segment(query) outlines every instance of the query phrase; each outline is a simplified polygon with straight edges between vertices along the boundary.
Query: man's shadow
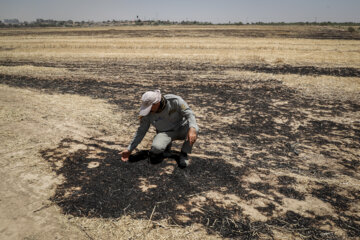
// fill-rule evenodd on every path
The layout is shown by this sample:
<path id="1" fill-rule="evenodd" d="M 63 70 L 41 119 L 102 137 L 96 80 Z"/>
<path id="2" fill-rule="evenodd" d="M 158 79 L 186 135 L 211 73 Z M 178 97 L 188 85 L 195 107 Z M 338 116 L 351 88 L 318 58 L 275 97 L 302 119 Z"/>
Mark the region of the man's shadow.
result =
<path id="1" fill-rule="evenodd" d="M 142 150 L 131 156 L 128 162 L 122 162 L 118 151 L 110 147 L 116 143 L 92 139 L 85 143 L 70 139 L 64 139 L 57 148 L 44 150 L 41 155 L 51 163 L 54 170 L 59 175 L 64 176 L 64 182 L 58 186 L 55 195 L 50 199 L 59 205 L 64 213 L 76 216 L 103 218 L 118 218 L 125 214 L 140 219 L 149 219 L 151 215 L 154 221 L 166 219 L 172 224 L 184 226 L 196 223 L 203 224 L 209 232 L 215 232 L 228 237 L 239 235 L 245 229 L 249 229 L 251 224 L 242 219 L 242 209 L 234 204 L 230 206 L 208 197 L 206 193 L 210 191 L 215 192 L 222 196 L 229 194 L 234 194 L 241 198 L 247 199 L 257 197 L 243 188 L 239 176 L 243 176 L 248 169 L 240 167 L 235 167 L 215 157 L 207 159 L 192 156 L 191 165 L 184 170 L 179 168 L 176 162 L 179 157 L 179 152 L 173 151 L 170 157 L 155 165 L 148 163 L 148 151 Z M 69 153 L 76 145 L 79 150 Z M 224 221 L 227 217 L 228 221 Z"/>
<path id="2" fill-rule="evenodd" d="M 288 211 L 282 215 L 273 215 L 277 207 L 282 204 L 282 196 L 303 201 L 304 197 L 303 193 L 298 192 L 290 186 L 297 183 L 295 179 L 289 176 L 280 176 L 277 183 L 272 184 L 260 182 L 250 183 L 243 177 L 255 170 L 264 169 L 266 159 L 261 161 L 262 155 L 257 155 L 256 161 L 244 158 L 243 164 L 235 166 L 223 160 L 222 155 L 214 151 L 208 151 L 207 155 L 203 157 L 192 156 L 190 166 L 185 169 L 180 169 L 176 162 L 179 153 L 174 150 L 172 156 L 155 165 L 148 163 L 148 151 L 142 150 L 131 156 L 129 162 L 122 162 L 119 152 L 114 148 L 120 144 L 114 142 L 95 139 L 87 139 L 80 141 L 64 138 L 56 148 L 41 151 L 43 158 L 49 162 L 56 173 L 64 179 L 63 183 L 58 186 L 54 195 L 51 200 L 61 208 L 64 214 L 92 218 L 118 218 L 125 215 L 137 219 L 167 220 L 170 225 L 186 226 L 194 224 L 202 224 L 209 233 L 215 233 L 227 238 L 238 238 L 251 239 L 255 236 L 263 235 L 270 238 L 274 235 L 269 225 L 277 228 L 285 226 L 293 231 L 310 236 L 316 236 L 334 233 L 320 229 L 322 219 L 315 215 L 314 218 L 305 217 L 292 211 Z M 267 206 L 255 208 L 267 217 L 267 221 L 258 221 L 250 220 L 241 206 L 241 202 L 259 201 L 273 199 Z M 331 196 L 325 187 L 314 195 Z M 345 203 L 352 200 L 339 195 L 335 195 Z M 301 227 L 293 227 L 295 222 L 299 223 Z M 326 220 L 332 221 L 331 215 Z M 352 219 L 351 215 L 345 217 Z"/>

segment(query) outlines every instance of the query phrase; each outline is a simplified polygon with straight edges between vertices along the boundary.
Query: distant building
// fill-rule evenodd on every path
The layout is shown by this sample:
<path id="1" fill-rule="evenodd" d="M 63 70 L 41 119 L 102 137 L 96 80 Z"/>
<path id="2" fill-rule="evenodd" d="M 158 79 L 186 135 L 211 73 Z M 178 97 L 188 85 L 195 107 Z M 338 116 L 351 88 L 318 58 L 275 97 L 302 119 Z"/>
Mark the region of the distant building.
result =
<path id="1" fill-rule="evenodd" d="M 17 19 L 5 19 L 2 21 L 6 24 L 20 24 L 20 21 Z"/>

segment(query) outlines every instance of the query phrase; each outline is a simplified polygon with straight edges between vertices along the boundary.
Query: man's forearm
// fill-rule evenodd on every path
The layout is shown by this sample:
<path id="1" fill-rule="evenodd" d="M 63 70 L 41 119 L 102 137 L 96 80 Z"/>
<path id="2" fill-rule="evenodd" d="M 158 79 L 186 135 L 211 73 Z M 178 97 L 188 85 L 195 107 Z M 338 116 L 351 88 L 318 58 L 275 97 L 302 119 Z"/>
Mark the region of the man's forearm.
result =
<path id="1" fill-rule="evenodd" d="M 129 152 L 130 151 L 133 151 L 140 143 L 146 134 L 150 126 L 150 124 L 148 120 L 146 119 L 142 119 L 140 123 L 140 125 L 137 130 L 131 142 L 128 147 Z"/>
<path id="2" fill-rule="evenodd" d="M 136 133 L 132 141 L 129 145 L 127 149 L 131 152 L 139 145 L 143 138 L 144 138 L 145 134 L 142 134 L 140 135 Z"/>

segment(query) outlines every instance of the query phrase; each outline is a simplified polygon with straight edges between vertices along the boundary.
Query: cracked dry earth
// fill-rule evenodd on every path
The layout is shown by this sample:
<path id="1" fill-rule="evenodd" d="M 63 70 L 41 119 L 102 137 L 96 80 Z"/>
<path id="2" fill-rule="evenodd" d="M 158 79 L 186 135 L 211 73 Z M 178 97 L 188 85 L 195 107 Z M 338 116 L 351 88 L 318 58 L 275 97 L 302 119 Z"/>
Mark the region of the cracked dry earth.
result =
<path id="1" fill-rule="evenodd" d="M 74 63 L 65 67 L 74 70 L 81 69 L 96 76 L 104 76 L 101 80 L 90 78 L 41 79 L 37 78 L 6 75 L 0 75 L 0 83 L 12 87 L 39 90 L 47 94 L 74 94 L 104 100 L 117 106 L 117 110 L 130 116 L 132 126 L 122 131 L 120 138 L 106 138 L 107 132 L 82 138 L 66 137 L 55 145 L 41 150 L 42 159 L 51 165 L 51 170 L 63 179 L 56 187 L 50 199 L 66 215 L 96 219 L 113 219 L 127 215 L 134 219 L 166 220 L 168 224 L 184 227 L 199 223 L 209 235 L 224 238 L 257 239 L 356 239 L 360 237 L 360 120 L 360 102 L 358 98 L 333 99 L 311 94 L 304 94 L 299 90 L 286 85 L 275 77 L 268 80 L 229 75 L 227 70 L 242 71 L 271 72 L 271 66 L 236 66 L 206 63 L 131 61 L 119 61 L 105 63 Z M 132 162 L 124 163 L 119 160 L 119 146 L 125 147 L 136 129 L 137 123 L 136 115 L 141 94 L 149 89 L 160 88 L 163 93 L 174 93 L 183 97 L 195 111 L 200 128 L 200 135 L 191 159 L 191 166 L 184 170 L 177 168 L 175 159 L 180 144 L 173 146 L 174 157 L 166 159 L 161 164 L 151 165 L 145 158 L 147 148 L 151 142 L 151 135 L 140 147 Z M 310 67 L 296 73 L 305 75 L 359 76 L 359 69 L 321 69 Z M 286 73 L 300 70 L 291 66 L 277 67 L 273 71 Z M 17 63 L 38 65 L 42 63 Z"/>

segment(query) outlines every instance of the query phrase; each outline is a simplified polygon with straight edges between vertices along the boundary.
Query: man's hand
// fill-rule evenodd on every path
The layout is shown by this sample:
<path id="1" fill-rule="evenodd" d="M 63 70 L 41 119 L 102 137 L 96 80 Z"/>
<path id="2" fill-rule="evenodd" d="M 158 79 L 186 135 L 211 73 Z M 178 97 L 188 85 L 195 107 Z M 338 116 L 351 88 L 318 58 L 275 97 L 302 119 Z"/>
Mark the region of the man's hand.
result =
<path id="1" fill-rule="evenodd" d="M 121 159 L 123 162 L 127 162 L 128 161 L 131 154 L 131 151 L 130 151 L 126 149 L 127 150 L 122 151 L 121 154 L 122 155 Z"/>
<path id="2" fill-rule="evenodd" d="M 190 145 L 193 145 L 195 142 L 197 138 L 197 134 L 195 128 L 193 128 L 191 127 L 188 132 L 186 140 L 190 142 Z"/>

